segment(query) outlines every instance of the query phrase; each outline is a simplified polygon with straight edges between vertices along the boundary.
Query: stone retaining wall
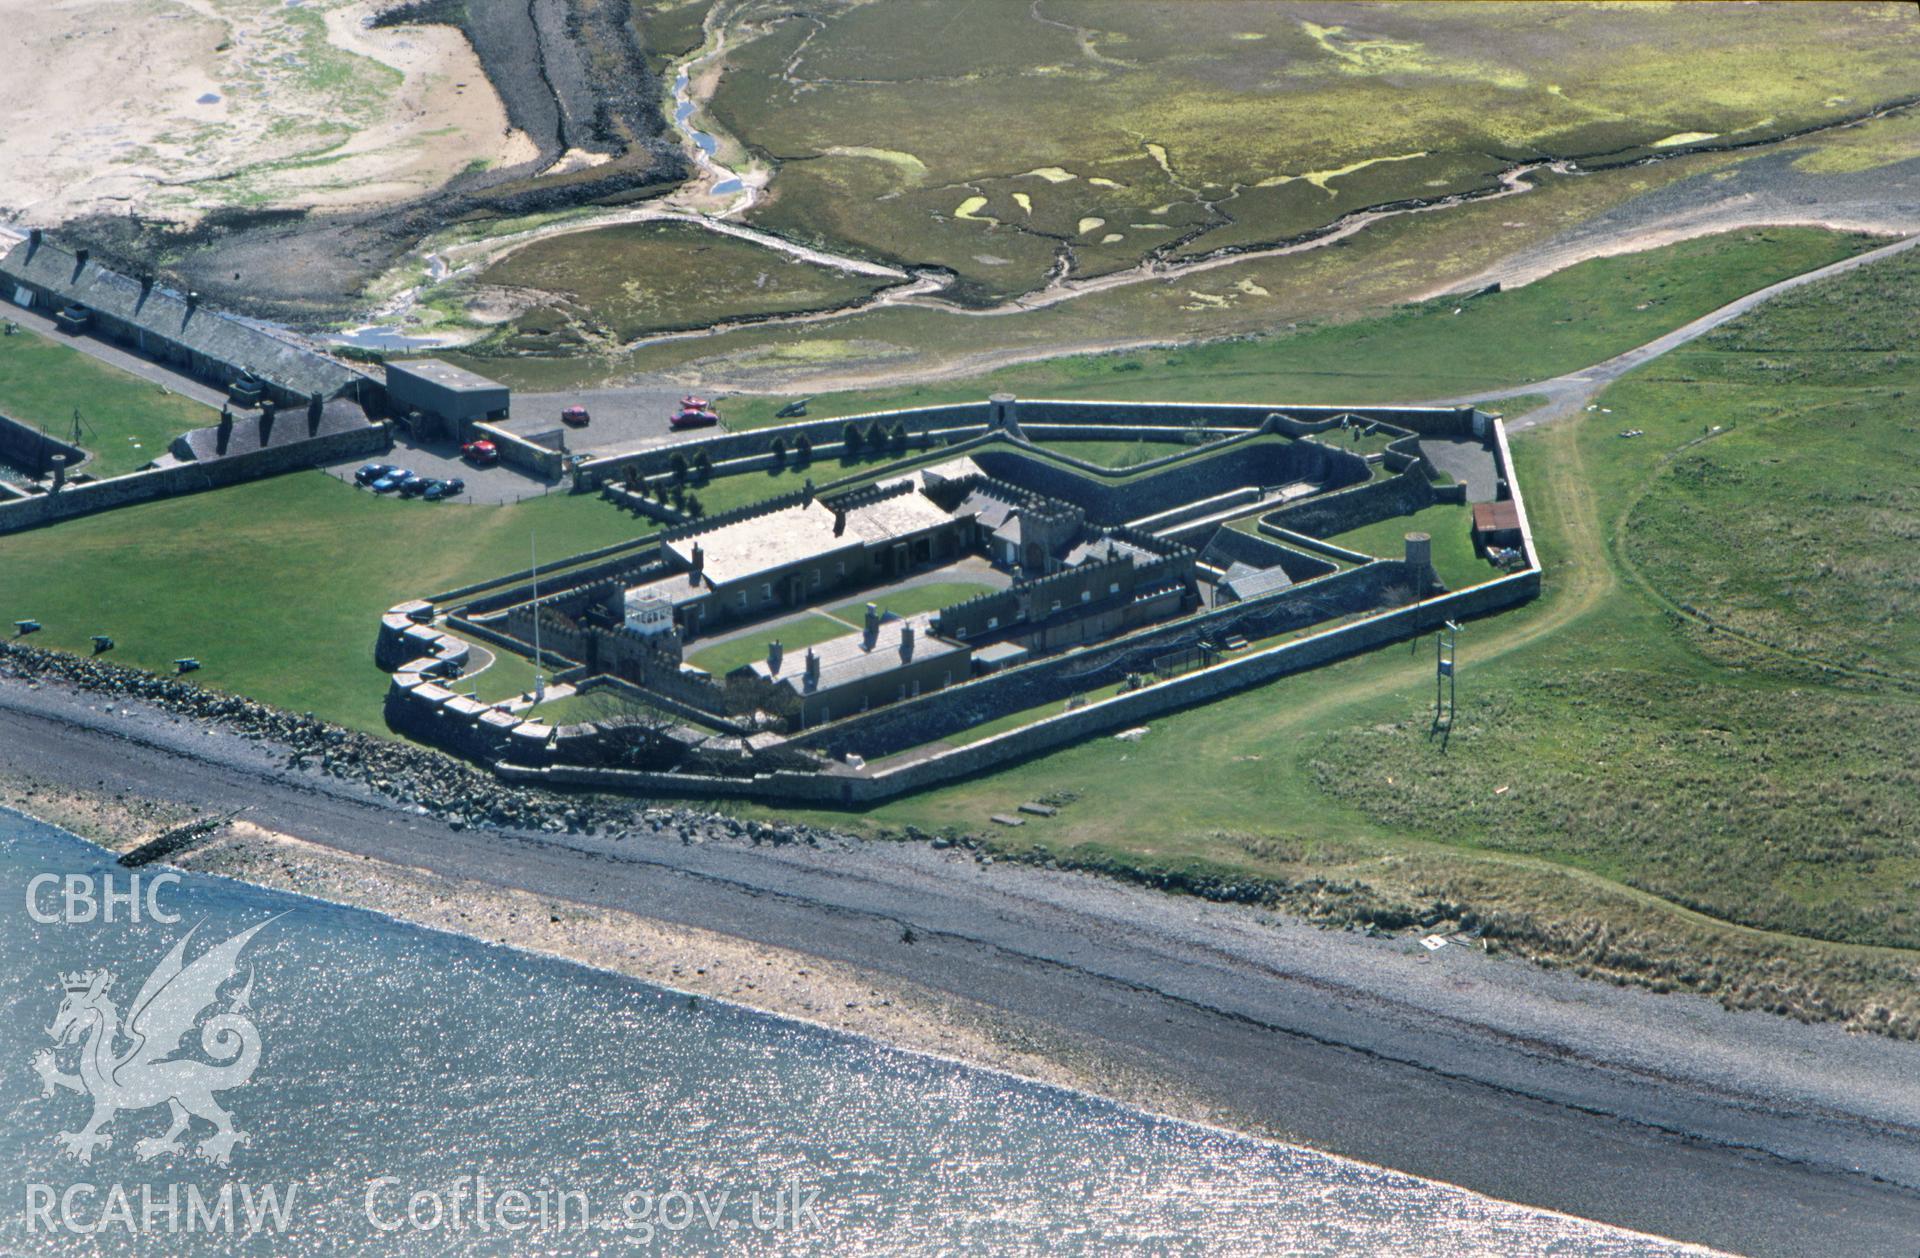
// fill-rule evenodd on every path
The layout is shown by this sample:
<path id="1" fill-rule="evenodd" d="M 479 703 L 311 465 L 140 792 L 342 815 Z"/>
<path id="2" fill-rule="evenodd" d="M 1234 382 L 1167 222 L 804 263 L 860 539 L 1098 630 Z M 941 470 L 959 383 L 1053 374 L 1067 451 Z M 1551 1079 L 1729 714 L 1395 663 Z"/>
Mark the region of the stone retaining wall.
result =
<path id="1" fill-rule="evenodd" d="M 357 429 L 320 436 L 308 440 L 230 456 L 207 463 L 196 462 L 138 472 L 64 488 L 60 492 L 0 503 L 0 534 L 148 500 L 213 489 L 354 457 L 386 452 L 392 445 L 388 424 L 381 422 Z"/>
<path id="2" fill-rule="evenodd" d="M 65 457 L 65 467 L 69 475 L 91 457 L 81 448 L 47 435 L 31 425 L 0 414 L 0 463 L 34 475 L 46 475 L 51 469 L 50 456 L 58 454 Z"/>
<path id="3" fill-rule="evenodd" d="M 1002 734 L 889 769 L 858 773 L 838 767 L 816 773 L 785 770 L 739 778 L 531 763 L 551 758 L 551 733 L 459 698 L 408 663 L 389 692 L 389 707 L 414 734 L 489 760 L 503 779 L 646 793 L 671 792 L 841 804 L 872 802 L 1005 764 L 1125 724 L 1130 724 L 1429 630 L 1445 622 L 1488 614 L 1537 596 L 1541 575 L 1528 518 L 1515 481 L 1504 426 L 1473 412 L 1427 412 L 1411 415 L 1441 433 L 1485 427 L 1518 511 L 1527 569 L 1460 591 L 1429 598 L 1227 660 L 1217 665 L 1102 699 Z M 1088 651 L 1068 653 L 888 707 L 788 739 L 788 748 L 846 752 L 923 743 L 1010 713 L 1117 684 L 1128 674 L 1148 671 L 1153 657 L 1199 640 L 1237 633 L 1256 639 L 1398 597 L 1414 583 L 1405 562 L 1355 556 L 1363 564 L 1274 594 L 1141 631 Z M 1410 462 L 1405 471 L 1346 492 L 1348 512 L 1367 515 L 1401 494 L 1410 511 L 1435 500 L 1421 468 Z M 1315 539 L 1263 521 L 1263 531 L 1305 545 Z M 1332 532 L 1359 526 L 1334 518 Z M 1346 411 L 1318 407 L 1329 420 Z M 404 646 L 412 631 L 394 626 Z"/>
<path id="4" fill-rule="evenodd" d="M 1323 496 L 1284 506 L 1261 517 L 1261 523 L 1316 537 L 1331 536 L 1396 516 L 1412 514 L 1436 502 L 1434 487 L 1423 471 L 1417 469 L 1376 477 L 1369 482 Z"/>

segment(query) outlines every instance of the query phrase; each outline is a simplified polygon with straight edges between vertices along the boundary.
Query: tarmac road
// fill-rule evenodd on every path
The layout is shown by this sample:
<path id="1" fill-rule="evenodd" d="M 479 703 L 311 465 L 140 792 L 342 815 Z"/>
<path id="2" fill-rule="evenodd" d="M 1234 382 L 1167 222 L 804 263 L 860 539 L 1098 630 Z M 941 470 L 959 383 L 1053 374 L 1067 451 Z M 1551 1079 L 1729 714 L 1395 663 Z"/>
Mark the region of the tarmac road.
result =
<path id="1" fill-rule="evenodd" d="M 921 844 L 846 842 L 817 847 L 454 830 L 385 803 L 362 787 L 281 766 L 276 748 L 113 700 L 0 681 L 0 775 L 186 803 L 209 812 L 246 806 L 248 821 L 338 849 L 727 933 L 870 969 L 966 997 L 1099 1046 L 1128 1064 L 1188 1082 L 1254 1129 L 1515 1200 L 1744 1253 L 1911 1253 L 1920 1223 L 1920 1046 L 1724 1010 L 1699 998 L 1614 989 L 1451 945 L 1429 955 L 1414 941 L 1316 930 L 1255 910 L 1142 891 L 1095 878 L 997 863 Z"/>
<path id="2" fill-rule="evenodd" d="M 1920 235 L 1914 235 L 1759 289 L 1640 346 L 1591 367 L 1548 380 L 1429 403 L 1440 406 L 1474 404 L 1527 395 L 1546 395 L 1548 403 L 1507 424 L 1510 433 L 1566 419 L 1583 412 L 1592 399 L 1622 376 L 1718 328 L 1784 292 L 1856 269 L 1920 245 Z"/>

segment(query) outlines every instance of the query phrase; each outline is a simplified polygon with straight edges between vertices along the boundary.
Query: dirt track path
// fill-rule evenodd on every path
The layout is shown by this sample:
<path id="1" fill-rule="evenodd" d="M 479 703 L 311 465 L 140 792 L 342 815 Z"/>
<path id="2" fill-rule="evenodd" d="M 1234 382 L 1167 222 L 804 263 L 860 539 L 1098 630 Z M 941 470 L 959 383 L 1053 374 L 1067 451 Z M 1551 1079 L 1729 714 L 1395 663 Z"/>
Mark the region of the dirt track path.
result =
<path id="1" fill-rule="evenodd" d="M 1920 244 L 1918 234 L 1761 288 L 1644 344 L 1588 368 L 1548 380 L 1436 401 L 1432 405 L 1474 404 L 1526 395 L 1547 395 L 1548 403 L 1507 424 L 1512 434 L 1577 415 L 1600 392 L 1626 374 L 1702 336 L 1786 292 L 1890 257 Z"/>

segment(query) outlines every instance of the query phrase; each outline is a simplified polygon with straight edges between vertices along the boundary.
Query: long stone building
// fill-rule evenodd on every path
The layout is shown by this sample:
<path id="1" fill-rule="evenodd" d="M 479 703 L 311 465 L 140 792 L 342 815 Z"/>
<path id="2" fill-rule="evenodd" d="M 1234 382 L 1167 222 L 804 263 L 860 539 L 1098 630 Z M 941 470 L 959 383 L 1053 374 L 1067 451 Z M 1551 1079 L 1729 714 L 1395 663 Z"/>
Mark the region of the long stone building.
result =
<path id="1" fill-rule="evenodd" d="M 154 276 L 133 277 L 111 270 L 91 258 L 88 249 L 69 251 L 50 242 L 37 228 L 0 258 L 0 299 L 47 314 L 71 332 L 87 332 L 119 343 L 233 393 L 241 402 L 264 396 L 283 406 L 308 405 L 316 395 L 324 402 L 341 396 L 369 404 L 380 389 L 371 380 L 323 353 L 204 305 L 194 293 L 182 294 L 160 286 Z"/>

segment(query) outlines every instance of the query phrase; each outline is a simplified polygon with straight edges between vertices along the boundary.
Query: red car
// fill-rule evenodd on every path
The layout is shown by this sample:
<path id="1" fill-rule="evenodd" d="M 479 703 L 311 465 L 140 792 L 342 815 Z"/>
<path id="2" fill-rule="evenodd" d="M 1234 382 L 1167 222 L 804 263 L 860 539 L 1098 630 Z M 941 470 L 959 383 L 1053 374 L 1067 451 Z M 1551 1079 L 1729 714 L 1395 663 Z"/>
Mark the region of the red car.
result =
<path id="1" fill-rule="evenodd" d="M 568 426 L 577 427 L 586 427 L 590 421 L 590 416 L 588 410 L 582 406 L 575 405 L 567 407 L 561 413 L 562 422 Z"/>
<path id="2" fill-rule="evenodd" d="M 497 448 L 490 440 L 478 440 L 461 446 L 461 453 L 469 461 L 478 466 L 489 466 L 497 463 L 500 457 Z"/>
<path id="3" fill-rule="evenodd" d="M 681 410 L 670 418 L 670 429 L 681 430 L 718 425 L 719 418 L 707 400 L 690 395 L 682 399 Z"/>

